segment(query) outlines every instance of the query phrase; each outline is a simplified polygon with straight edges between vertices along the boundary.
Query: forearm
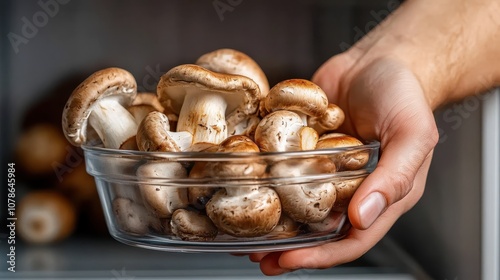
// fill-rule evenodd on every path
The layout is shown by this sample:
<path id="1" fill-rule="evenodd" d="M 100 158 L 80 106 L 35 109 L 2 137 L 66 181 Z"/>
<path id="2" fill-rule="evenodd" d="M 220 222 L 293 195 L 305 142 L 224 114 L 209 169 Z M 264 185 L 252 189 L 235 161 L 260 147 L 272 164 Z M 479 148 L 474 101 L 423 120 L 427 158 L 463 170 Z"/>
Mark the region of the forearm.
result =
<path id="1" fill-rule="evenodd" d="M 420 81 L 430 105 L 433 109 L 447 102 L 483 91 L 500 83 L 500 0 L 410 0 L 405 3 L 376 28 L 373 34 L 369 34 L 354 47 L 351 53 L 359 59 L 370 59 L 371 54 L 360 56 L 364 52 L 394 56 L 408 65 L 414 72 Z"/>

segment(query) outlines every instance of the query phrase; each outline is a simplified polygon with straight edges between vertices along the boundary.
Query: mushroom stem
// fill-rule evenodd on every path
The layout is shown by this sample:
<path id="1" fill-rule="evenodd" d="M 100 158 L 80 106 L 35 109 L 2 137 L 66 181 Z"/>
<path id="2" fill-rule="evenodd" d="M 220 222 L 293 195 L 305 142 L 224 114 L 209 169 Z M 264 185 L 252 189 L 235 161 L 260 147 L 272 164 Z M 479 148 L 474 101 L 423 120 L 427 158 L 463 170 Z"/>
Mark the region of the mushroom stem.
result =
<path id="1" fill-rule="evenodd" d="M 137 130 L 137 124 L 134 118 L 118 101 L 113 98 L 106 98 L 97 103 L 89 117 L 89 123 L 97 133 L 103 143 L 104 147 L 118 149 L 130 138 L 135 137 Z"/>
<path id="2" fill-rule="evenodd" d="M 186 96 L 178 118 L 177 131 L 185 131 L 190 132 L 193 136 L 193 144 L 200 142 L 204 142 L 218 144 L 224 140 L 227 136 L 227 126 L 225 118 L 225 113 L 227 104 L 223 97 L 216 93 L 206 92 L 200 95 L 198 92 L 190 91 Z"/>

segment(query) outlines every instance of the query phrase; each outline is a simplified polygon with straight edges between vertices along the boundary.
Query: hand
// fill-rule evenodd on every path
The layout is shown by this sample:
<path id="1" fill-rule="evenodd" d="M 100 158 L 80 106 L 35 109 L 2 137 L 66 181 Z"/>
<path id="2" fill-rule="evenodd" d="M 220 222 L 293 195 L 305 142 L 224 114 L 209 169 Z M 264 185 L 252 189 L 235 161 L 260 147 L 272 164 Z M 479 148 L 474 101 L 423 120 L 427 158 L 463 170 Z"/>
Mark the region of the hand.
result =
<path id="1" fill-rule="evenodd" d="M 327 268 L 357 259 L 369 250 L 384 236 L 399 217 L 414 206 L 423 194 L 427 173 L 430 165 L 433 149 L 438 140 L 437 129 L 431 109 L 425 97 L 421 86 L 414 73 L 398 60 L 382 56 L 371 59 L 352 51 L 334 57 L 325 63 L 314 75 L 313 81 L 323 88 L 328 95 L 331 102 L 340 106 L 346 114 L 346 119 L 341 131 L 365 140 L 378 139 L 381 143 L 381 157 L 376 169 L 363 182 L 351 200 L 348 211 L 349 218 L 353 226 L 344 239 L 316 247 L 280 252 L 250 254 L 250 259 L 255 262 L 260 262 L 261 271 L 267 275 L 277 275 L 301 268 Z"/>

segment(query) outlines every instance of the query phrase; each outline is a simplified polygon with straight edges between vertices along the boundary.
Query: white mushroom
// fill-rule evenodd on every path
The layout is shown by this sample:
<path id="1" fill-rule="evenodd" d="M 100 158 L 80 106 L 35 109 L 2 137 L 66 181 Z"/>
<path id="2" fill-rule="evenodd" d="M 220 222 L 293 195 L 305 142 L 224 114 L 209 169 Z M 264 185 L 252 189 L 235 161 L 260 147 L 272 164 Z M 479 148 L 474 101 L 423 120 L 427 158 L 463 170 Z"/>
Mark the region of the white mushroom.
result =
<path id="1" fill-rule="evenodd" d="M 136 95 L 136 82 L 133 76 L 128 72 L 122 69 L 116 68 L 107 68 L 94 73 L 82 82 L 73 92 L 67 102 L 63 110 L 62 125 L 66 137 L 74 146 L 79 146 L 83 144 L 94 144 L 100 140 L 105 147 L 118 149 L 125 145 L 127 141 L 135 141 L 135 136 L 137 129 L 137 124 L 134 118 L 126 109 L 133 101 Z M 99 136 L 99 139 L 88 139 L 93 133 L 89 131 L 88 126 Z"/>
<path id="2" fill-rule="evenodd" d="M 175 210 L 186 207 L 188 203 L 187 193 L 187 189 L 179 187 L 159 184 L 155 184 L 155 179 L 160 179 L 164 178 L 173 179 L 182 179 L 187 177 L 187 173 L 183 166 L 178 162 L 164 161 L 156 161 L 154 162 L 149 162 L 142 165 L 137 169 L 137 176 L 140 181 L 139 188 L 143 198 L 146 208 L 153 213 L 156 217 L 163 218 L 170 218 Z"/>
<path id="3" fill-rule="evenodd" d="M 32 243 L 49 243 L 64 239 L 70 235 L 74 230 L 76 226 L 76 210 L 69 200 L 60 194 L 52 191 L 36 191 L 28 194 L 21 199 L 19 203 L 19 208 L 17 214 L 18 222 L 17 230 L 21 238 L 27 242 Z"/>
<path id="4" fill-rule="evenodd" d="M 151 229 L 157 232 L 162 232 L 162 228 L 161 221 L 148 212 L 144 206 L 134 202 L 132 200 L 125 198 L 115 198 L 112 203 L 112 208 L 114 216 L 116 223 L 120 230 L 130 233 L 139 235 L 143 235 L 149 232 Z"/>
<path id="5" fill-rule="evenodd" d="M 300 116 L 296 113 L 285 110 L 280 110 L 269 114 L 264 117 L 259 124 L 255 132 L 255 141 L 262 152 L 277 152 L 290 151 L 313 150 L 316 146 L 318 139 L 318 133 L 313 129 L 304 125 Z"/>
<path id="6" fill-rule="evenodd" d="M 187 64 L 175 67 L 163 75 L 158 85 L 157 93 L 160 101 L 165 108 L 169 108 L 179 115 L 177 127 L 177 131 L 187 131 L 193 135 L 193 145 L 202 142 L 219 144 L 227 137 L 227 129 L 228 123 L 239 123 L 257 110 L 260 93 L 258 85 L 251 79 L 243 76 L 227 74 L 216 73 L 196 65 Z"/>

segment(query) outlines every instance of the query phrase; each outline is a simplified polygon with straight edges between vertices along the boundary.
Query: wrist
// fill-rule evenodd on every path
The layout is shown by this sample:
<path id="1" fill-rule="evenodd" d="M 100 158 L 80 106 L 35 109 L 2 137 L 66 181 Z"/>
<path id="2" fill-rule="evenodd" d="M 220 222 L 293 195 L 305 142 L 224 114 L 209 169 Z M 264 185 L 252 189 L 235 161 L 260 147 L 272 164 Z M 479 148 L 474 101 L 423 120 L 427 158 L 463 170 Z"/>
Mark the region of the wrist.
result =
<path id="1" fill-rule="evenodd" d="M 383 22 L 348 51 L 347 55 L 353 57 L 356 61 L 356 68 L 359 69 L 377 59 L 387 57 L 395 59 L 406 65 L 417 77 L 422 87 L 429 106 L 434 109 L 445 103 L 474 93 L 478 93 L 500 83 L 500 69 L 497 65 L 500 60 L 500 19 L 496 18 L 500 11 L 500 3 L 496 0 L 442 0 L 438 2 L 427 0 L 415 0 L 406 2 Z"/>

